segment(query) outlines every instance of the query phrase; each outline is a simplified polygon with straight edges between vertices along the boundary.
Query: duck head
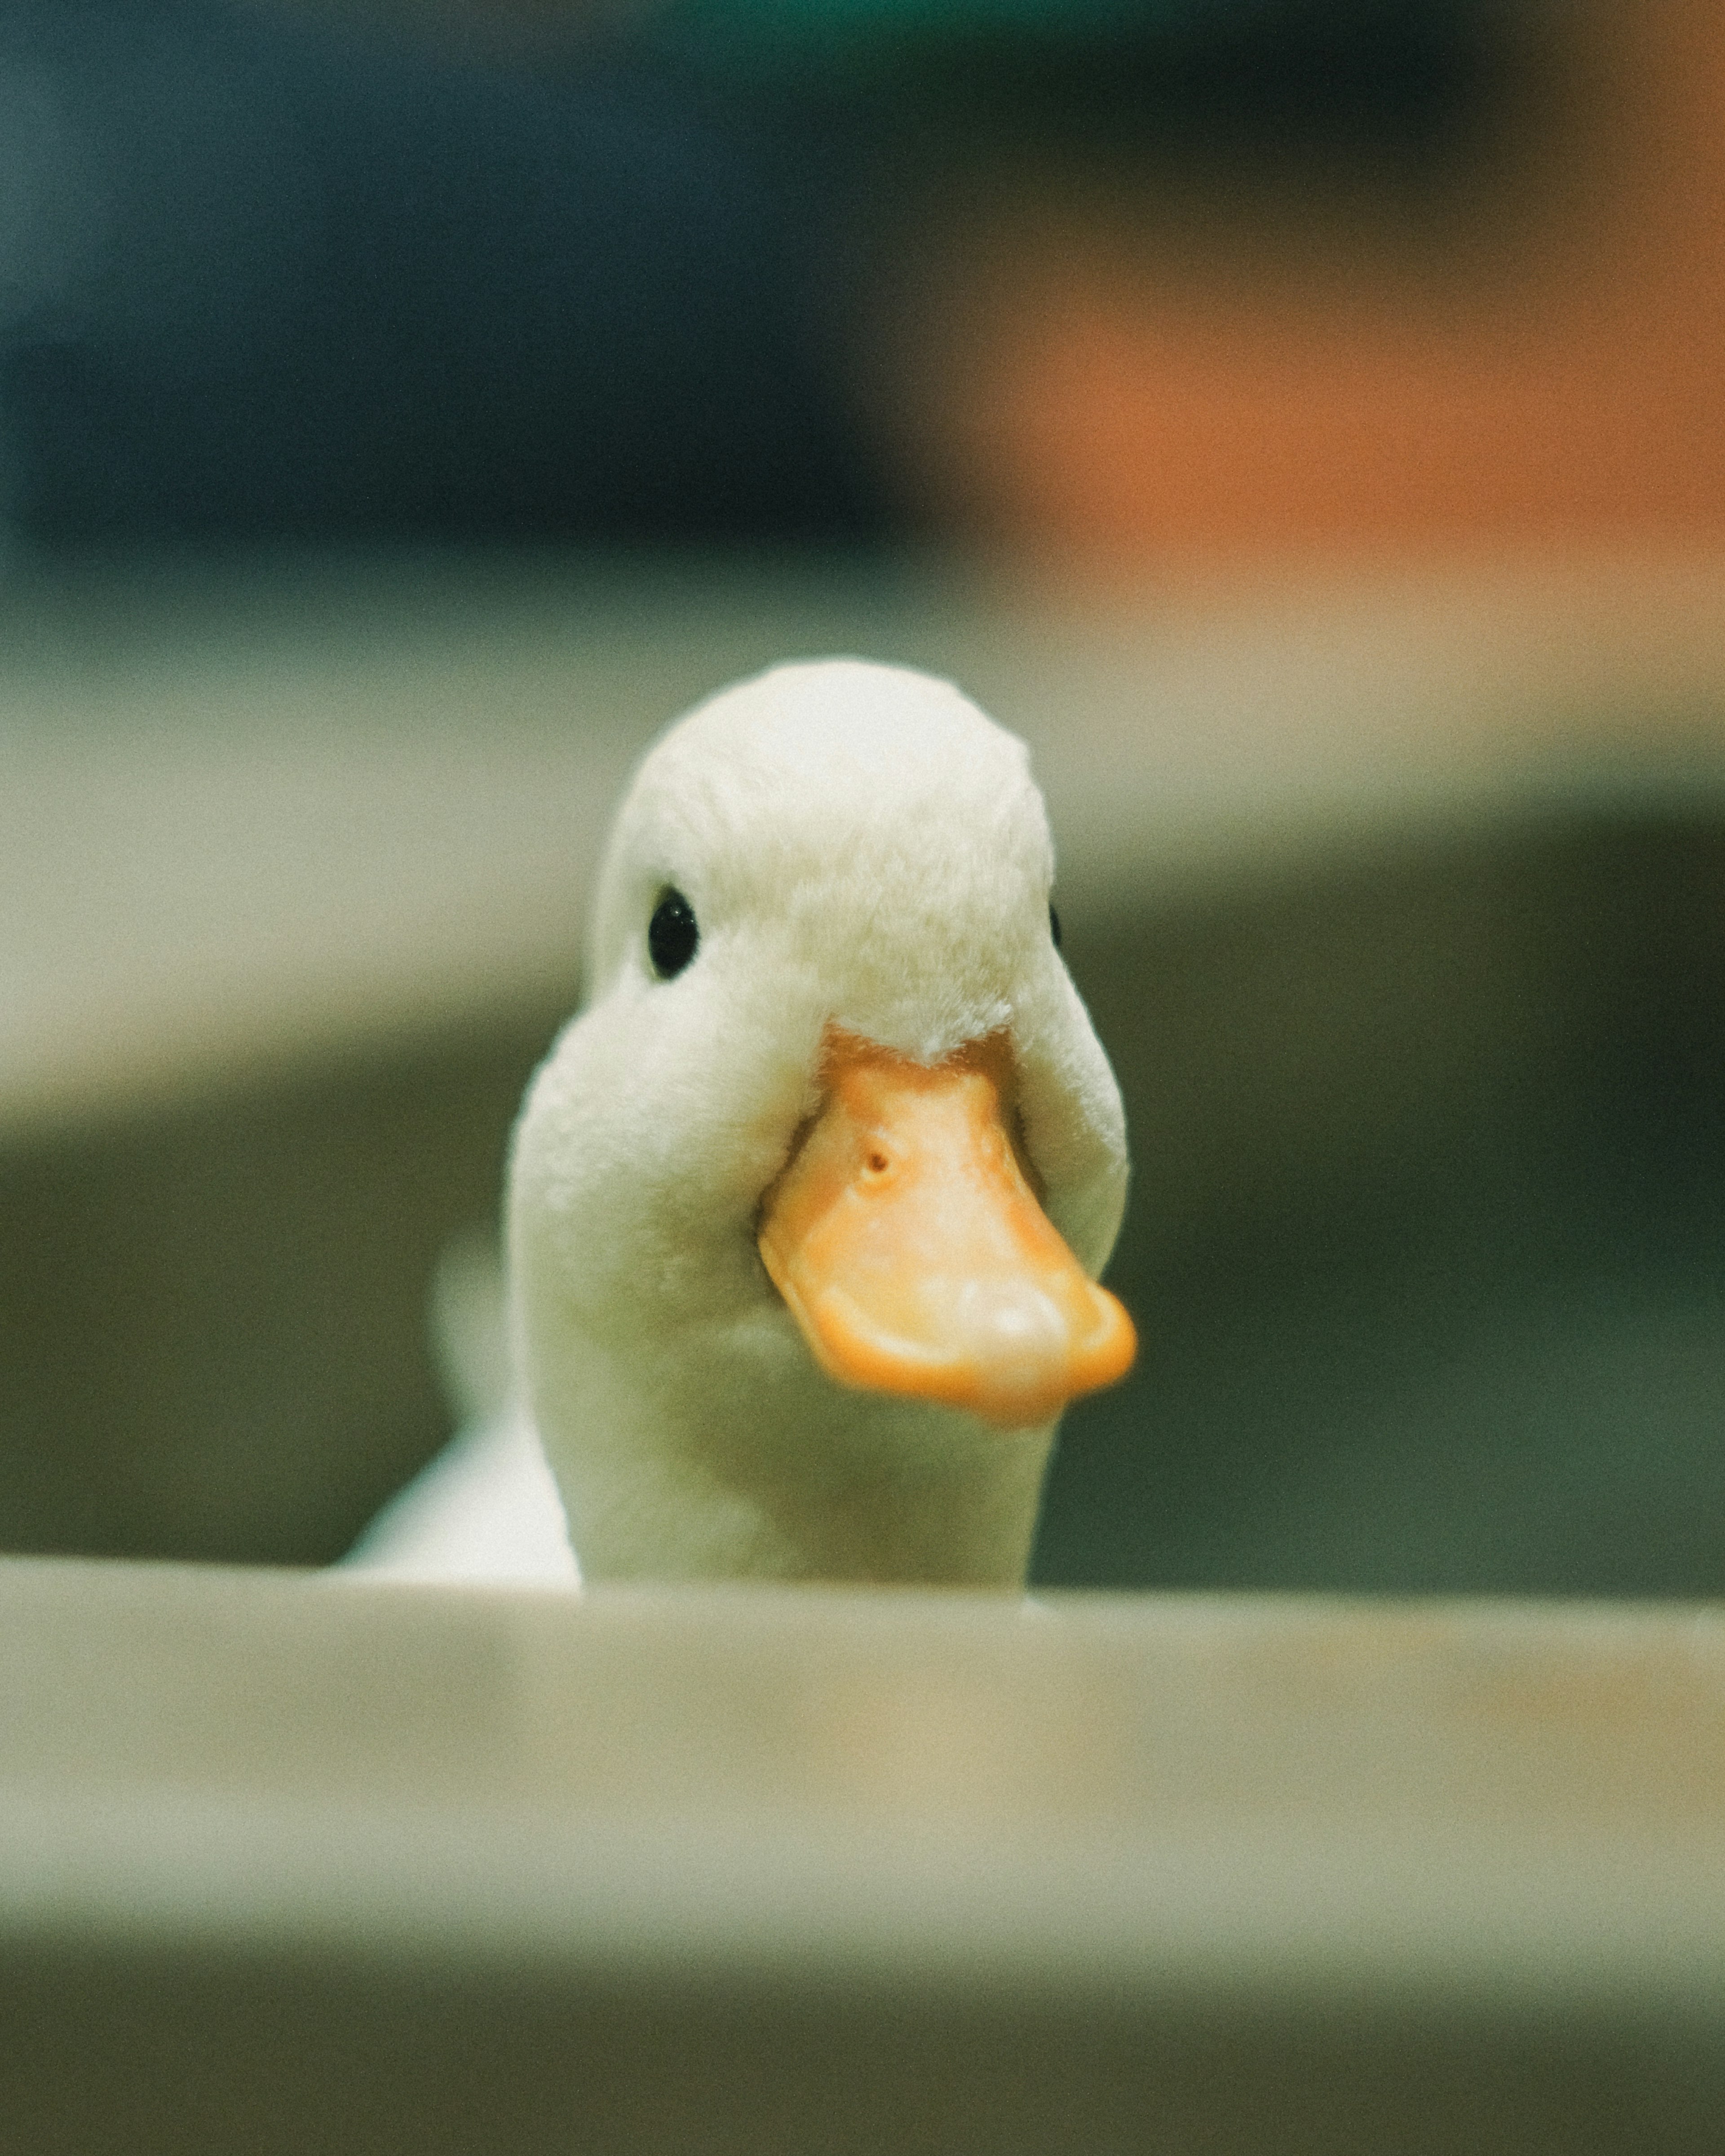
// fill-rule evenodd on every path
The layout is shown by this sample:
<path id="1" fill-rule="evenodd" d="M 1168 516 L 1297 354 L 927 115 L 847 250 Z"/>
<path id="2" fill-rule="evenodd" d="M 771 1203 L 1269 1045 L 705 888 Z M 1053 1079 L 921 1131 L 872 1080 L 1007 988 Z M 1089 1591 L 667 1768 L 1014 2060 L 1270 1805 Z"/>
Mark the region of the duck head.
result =
<path id="1" fill-rule="evenodd" d="M 1123 1374 L 1134 1353 L 1130 1320 L 1095 1280 L 1119 1229 L 1127 1168 L 1119 1091 L 1059 953 L 1050 918 L 1053 845 L 1024 749 L 948 685 L 906 670 L 834 660 L 783 667 L 723 692 L 668 731 L 642 762 L 613 828 L 590 929 L 588 998 L 531 1087 L 513 1145 L 508 1197 L 519 1368 L 587 1578 L 799 1577 L 1015 1584 L 1023 1578 L 1055 1425 L 1067 1399 Z"/>

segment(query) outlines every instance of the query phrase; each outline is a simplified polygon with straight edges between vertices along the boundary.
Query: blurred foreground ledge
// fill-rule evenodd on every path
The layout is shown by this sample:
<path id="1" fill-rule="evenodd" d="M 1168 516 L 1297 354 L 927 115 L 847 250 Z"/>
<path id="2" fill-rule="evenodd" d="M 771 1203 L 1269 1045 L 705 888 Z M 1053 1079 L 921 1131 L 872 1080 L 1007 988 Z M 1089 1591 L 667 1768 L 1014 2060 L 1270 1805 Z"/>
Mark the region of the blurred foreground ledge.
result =
<path id="1" fill-rule="evenodd" d="M 1227 2151 L 1710 2151 L 1725 2090 L 1719 1790 L 1725 1768 L 1725 1620 L 1717 1610 L 1176 1597 L 1072 1601 L 798 1589 L 538 1594 L 363 1586 L 276 1573 L 12 1560 L 0 1565 L 8 1655 L 0 1671 L 0 1985 L 7 2029 L 0 2094 L 18 2143 L 157 2149 L 564 2148 L 572 2134 L 616 2149 L 1007 2150 L 1179 2143 Z"/>

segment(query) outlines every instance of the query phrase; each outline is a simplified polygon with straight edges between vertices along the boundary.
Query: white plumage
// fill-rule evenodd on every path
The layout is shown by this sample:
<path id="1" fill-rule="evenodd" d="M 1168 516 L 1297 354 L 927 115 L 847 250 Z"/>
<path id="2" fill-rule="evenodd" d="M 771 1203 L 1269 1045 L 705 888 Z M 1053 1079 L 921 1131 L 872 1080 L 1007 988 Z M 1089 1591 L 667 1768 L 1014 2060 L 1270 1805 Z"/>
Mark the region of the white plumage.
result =
<path id="1" fill-rule="evenodd" d="M 1049 932 L 1053 845 L 1024 749 L 948 685 L 906 670 L 839 660 L 783 666 L 721 693 L 669 730 L 643 761 L 614 825 L 591 920 L 585 1008 L 560 1038 L 531 1086 L 514 1138 L 506 1212 L 516 1378 L 589 1578 L 824 1577 L 1011 1584 L 1022 1579 L 1060 1397 L 1119 1373 L 1117 1337 L 1104 1377 L 1026 1375 L 1051 1327 L 1129 1327 L 1092 1280 L 1113 1245 L 1124 1202 L 1127 1158 L 1118 1089 Z M 989 1142 L 1036 1218 L 1011 1229 L 1021 1240 L 1057 1229 L 1076 1289 L 1045 1273 L 973 1279 L 929 1240 L 978 1178 L 939 1187 L 906 1234 L 914 1279 L 893 1287 L 890 1312 L 932 1310 L 938 1338 L 839 1289 L 809 1270 L 772 1217 L 854 1068 L 930 1098 L 950 1071 L 999 1112 Z M 436 1469 L 381 1519 L 355 1558 L 414 1576 L 500 1575 L 511 1506 L 534 1559 L 514 1576 L 572 1578 L 530 1429 L 519 1421 Z M 699 947 L 670 978 L 654 965 L 648 925 L 669 892 L 692 909 Z M 872 1188 L 834 1202 L 880 1242 Z M 891 1136 L 865 1146 L 883 1185 L 901 1170 Z M 834 1331 L 841 1303 L 869 1335 L 857 1348 Z M 994 1376 L 940 1377 L 951 1366 L 999 1363 Z M 993 1250 L 1001 1238 L 985 1223 L 966 1248 Z"/>

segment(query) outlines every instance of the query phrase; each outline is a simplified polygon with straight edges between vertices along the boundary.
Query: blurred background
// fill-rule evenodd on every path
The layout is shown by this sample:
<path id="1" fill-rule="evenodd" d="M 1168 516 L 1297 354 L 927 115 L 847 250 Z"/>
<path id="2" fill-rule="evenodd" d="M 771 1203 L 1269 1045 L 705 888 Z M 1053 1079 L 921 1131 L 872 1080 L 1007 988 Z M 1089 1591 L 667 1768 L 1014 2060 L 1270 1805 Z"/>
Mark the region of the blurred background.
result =
<path id="1" fill-rule="evenodd" d="M 427 1313 L 491 1229 L 514 1104 L 578 989 L 581 908 L 607 808 L 641 743 L 696 696 L 773 659 L 845 649 L 947 671 L 1033 743 L 1060 839 L 1068 953 L 1127 1092 L 1137 1184 L 1113 1276 L 1145 1342 L 1131 1383 L 1068 1418 L 1035 1565 L 1049 1584 L 1715 1594 L 1725 1575 L 1725 19 L 1702 1 L 887 0 L 39 0 L 0 17 L 0 1548 L 306 1563 L 329 1561 L 453 1426 Z"/>

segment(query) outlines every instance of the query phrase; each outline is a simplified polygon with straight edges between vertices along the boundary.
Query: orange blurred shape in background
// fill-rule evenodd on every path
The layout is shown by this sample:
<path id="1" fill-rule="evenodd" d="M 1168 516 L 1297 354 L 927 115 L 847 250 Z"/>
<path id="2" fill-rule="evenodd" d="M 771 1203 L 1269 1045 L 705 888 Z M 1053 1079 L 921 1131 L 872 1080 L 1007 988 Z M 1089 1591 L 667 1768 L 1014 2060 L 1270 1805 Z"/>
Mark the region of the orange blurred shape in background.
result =
<path id="1" fill-rule="evenodd" d="M 1709 545 L 1725 535 L 1725 10 L 1714 0 L 1652 0 L 1652 5 L 1553 11 L 1548 109 L 1529 117 L 1530 146 L 1471 203 L 1463 232 L 1433 239 L 1362 203 L 1265 215 L 1220 203 L 1170 246 L 1167 220 L 1122 186 L 1037 202 L 951 247 L 921 295 L 922 318 L 907 338 L 909 396 L 932 506 L 976 536 L 1087 578 L 1114 563 L 1183 565 L 1311 552 L 1362 557 L 1461 546 Z"/>

